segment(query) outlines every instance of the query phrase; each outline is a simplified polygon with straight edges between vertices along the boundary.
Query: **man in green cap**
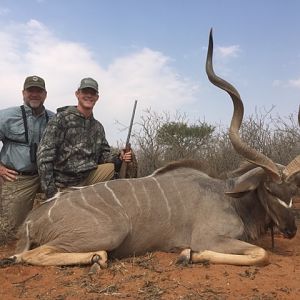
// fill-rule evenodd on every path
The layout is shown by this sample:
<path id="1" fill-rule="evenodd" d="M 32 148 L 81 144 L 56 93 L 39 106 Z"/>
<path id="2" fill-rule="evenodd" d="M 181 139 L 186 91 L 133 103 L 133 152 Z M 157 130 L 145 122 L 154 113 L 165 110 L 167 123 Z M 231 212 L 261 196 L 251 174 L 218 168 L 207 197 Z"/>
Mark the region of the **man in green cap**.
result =
<path id="1" fill-rule="evenodd" d="M 1 210 L 1 218 L 8 221 L 9 228 L 13 233 L 17 228 L 25 219 L 29 211 L 32 209 L 35 196 L 40 187 L 36 161 L 36 151 L 43 132 L 46 127 L 48 120 L 55 114 L 50 111 L 45 109 L 44 102 L 47 96 L 47 93 L 44 79 L 38 76 L 30 76 L 25 79 L 22 93 L 23 95 L 23 105 L 0 110 L 0 139 L 3 145 L 0 154 L 0 188 Z"/>
<path id="2" fill-rule="evenodd" d="M 83 78 L 75 94 L 78 102 L 77 106 L 70 106 L 59 108 L 55 117 L 49 123 L 41 141 L 38 151 L 37 157 L 37 161 L 41 182 L 41 186 L 47 198 L 53 197 L 58 191 L 75 186 L 81 186 L 90 185 L 98 182 L 110 180 L 114 177 L 115 167 L 120 165 L 124 161 L 132 165 L 132 154 L 130 150 L 127 154 L 123 151 L 118 155 L 112 155 L 110 147 L 106 139 L 104 129 L 101 123 L 93 117 L 93 109 L 99 98 L 98 82 L 91 78 Z"/>

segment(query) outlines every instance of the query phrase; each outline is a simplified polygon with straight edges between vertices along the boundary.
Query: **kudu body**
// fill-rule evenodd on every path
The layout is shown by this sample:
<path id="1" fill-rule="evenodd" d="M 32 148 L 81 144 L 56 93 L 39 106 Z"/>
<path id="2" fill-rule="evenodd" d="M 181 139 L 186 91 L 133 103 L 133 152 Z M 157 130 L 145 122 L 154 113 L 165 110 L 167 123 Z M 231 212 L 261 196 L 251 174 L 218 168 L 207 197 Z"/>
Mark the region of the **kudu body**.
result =
<path id="1" fill-rule="evenodd" d="M 297 230 L 295 219 L 290 207 L 292 197 L 297 194 L 297 186 L 293 179 L 299 170 L 299 156 L 286 167 L 279 167 L 266 157 L 243 143 L 240 139 L 238 132 L 243 116 L 243 105 L 237 91 L 228 83 L 215 75 L 212 66 L 213 43 L 211 34 L 206 67 L 208 76 L 212 83 L 227 91 L 234 104 L 234 112 L 230 128 L 230 139 L 237 152 L 244 156 L 252 165 L 236 177 L 225 180 L 211 178 L 201 170 L 201 163 L 194 161 L 175 162 L 154 172 L 151 176 L 135 179 L 124 179 L 106 182 L 82 188 L 66 194 L 56 196 L 31 212 L 20 230 L 20 240 L 17 247 L 17 254 L 11 257 L 11 261 L 42 265 L 64 265 L 97 263 L 102 267 L 106 266 L 107 253 L 114 257 L 122 257 L 141 254 L 155 250 L 167 251 L 182 250 L 178 261 L 191 262 L 205 262 L 244 265 L 264 264 L 268 262 L 268 256 L 266 250 L 249 243 L 264 234 L 269 224 L 275 224 L 285 237 L 292 238 Z"/>

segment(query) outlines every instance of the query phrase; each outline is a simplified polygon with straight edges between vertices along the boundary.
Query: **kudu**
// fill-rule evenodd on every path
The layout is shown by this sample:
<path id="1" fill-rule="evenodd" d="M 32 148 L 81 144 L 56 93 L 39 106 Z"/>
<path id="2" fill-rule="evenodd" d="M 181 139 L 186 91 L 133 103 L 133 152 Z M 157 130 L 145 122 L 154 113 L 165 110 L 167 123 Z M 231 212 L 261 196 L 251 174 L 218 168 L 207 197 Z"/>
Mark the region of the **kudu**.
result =
<path id="1" fill-rule="evenodd" d="M 295 236 L 297 229 L 294 216 L 290 207 L 292 198 L 298 190 L 293 178 L 299 170 L 299 156 L 286 167 L 280 167 L 265 156 L 246 145 L 238 135 L 243 116 L 243 104 L 237 91 L 232 85 L 215 75 L 212 65 L 213 45 L 212 33 L 210 33 L 206 70 L 209 79 L 213 84 L 226 91 L 230 96 L 235 106 L 229 132 L 230 138 L 235 150 L 255 166 L 236 177 L 223 180 L 213 178 L 201 171 L 201 163 L 194 161 L 183 161 L 172 163 L 156 171 L 152 175 L 143 178 L 114 180 L 78 189 L 72 192 L 56 196 L 32 211 L 19 231 L 20 238 L 16 253 L 9 261 L 15 263 L 23 262 L 36 265 L 51 265 L 96 264 L 105 268 L 108 256 L 120 258 L 156 250 L 164 251 L 181 250 L 178 260 L 185 263 L 207 262 L 240 265 L 268 264 L 268 256 L 266 250 L 247 242 L 256 239 L 265 233 L 269 223 L 274 223 L 287 239 Z"/>

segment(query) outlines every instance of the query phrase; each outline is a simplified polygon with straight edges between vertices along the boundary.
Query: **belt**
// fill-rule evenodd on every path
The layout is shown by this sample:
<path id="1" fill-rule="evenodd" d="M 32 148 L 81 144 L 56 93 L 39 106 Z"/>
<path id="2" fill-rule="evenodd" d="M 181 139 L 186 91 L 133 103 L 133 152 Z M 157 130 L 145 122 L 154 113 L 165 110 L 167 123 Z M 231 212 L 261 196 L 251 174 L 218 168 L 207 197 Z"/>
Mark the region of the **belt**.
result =
<path id="1" fill-rule="evenodd" d="M 36 171 L 17 171 L 19 175 L 24 176 L 33 176 L 38 174 L 38 172 Z"/>

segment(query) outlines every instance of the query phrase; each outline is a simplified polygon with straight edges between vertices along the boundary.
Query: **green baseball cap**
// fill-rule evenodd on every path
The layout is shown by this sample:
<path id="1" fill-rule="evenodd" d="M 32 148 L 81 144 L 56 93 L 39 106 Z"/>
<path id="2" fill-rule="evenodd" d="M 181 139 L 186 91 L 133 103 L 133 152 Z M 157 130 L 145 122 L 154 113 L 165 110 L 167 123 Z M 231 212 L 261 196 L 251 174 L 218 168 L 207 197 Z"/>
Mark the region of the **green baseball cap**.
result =
<path id="1" fill-rule="evenodd" d="M 41 77 L 37 76 L 33 75 L 35 76 L 30 76 L 25 79 L 24 85 L 23 89 L 25 90 L 31 87 L 38 87 L 42 89 L 46 90 L 44 78 L 43 80 Z"/>
<path id="2" fill-rule="evenodd" d="M 97 81 L 94 80 L 94 79 L 87 77 L 89 78 L 85 78 L 81 80 L 80 85 L 78 89 L 80 90 L 82 89 L 89 88 L 93 89 L 98 92 L 98 85 Z"/>

